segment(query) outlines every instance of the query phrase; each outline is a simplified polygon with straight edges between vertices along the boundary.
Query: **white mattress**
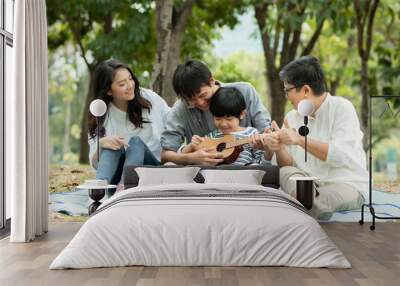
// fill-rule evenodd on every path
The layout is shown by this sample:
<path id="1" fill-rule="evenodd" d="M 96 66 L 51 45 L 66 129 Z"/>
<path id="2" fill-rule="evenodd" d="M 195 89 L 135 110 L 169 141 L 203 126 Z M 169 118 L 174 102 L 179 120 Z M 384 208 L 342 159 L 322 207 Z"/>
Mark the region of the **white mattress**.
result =
<path id="1" fill-rule="evenodd" d="M 81 228 L 72 240 L 51 264 L 50 269 L 105 267 L 136 265 L 157 266 L 279 266 L 349 268 L 350 264 L 316 221 L 301 208 L 295 200 L 279 190 L 259 186 L 223 184 L 184 184 L 133 188 L 115 195 L 104 203 L 99 209 Z M 178 193 L 170 197 L 154 197 L 154 194 L 180 189 L 182 195 Z M 248 195 L 228 195 L 241 190 L 249 191 Z M 263 192 L 260 197 L 254 197 L 250 191 Z M 190 193 L 200 193 L 204 196 L 191 196 Z M 226 191 L 227 196 L 218 196 Z"/>

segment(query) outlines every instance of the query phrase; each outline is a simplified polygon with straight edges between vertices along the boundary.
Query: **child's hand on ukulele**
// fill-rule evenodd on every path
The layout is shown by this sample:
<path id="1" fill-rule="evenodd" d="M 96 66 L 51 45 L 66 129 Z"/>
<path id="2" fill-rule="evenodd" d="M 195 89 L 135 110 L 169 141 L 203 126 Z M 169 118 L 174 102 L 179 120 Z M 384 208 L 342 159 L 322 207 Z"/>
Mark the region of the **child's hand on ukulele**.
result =
<path id="1" fill-rule="evenodd" d="M 256 133 L 258 134 L 252 134 L 249 139 L 249 145 L 254 149 L 263 149 L 263 145 L 262 142 L 263 138 L 263 134 Z"/>
<path id="2" fill-rule="evenodd" d="M 196 147 L 201 144 L 204 140 L 204 138 L 197 135 L 194 135 L 191 140 L 191 143 L 190 143 L 194 148 L 194 149 L 198 148 Z"/>
<path id="3" fill-rule="evenodd" d="M 181 151 L 183 153 L 191 153 L 196 151 L 198 146 L 204 141 L 204 138 L 197 135 L 194 135 L 192 138 L 190 143 L 184 147 Z"/>

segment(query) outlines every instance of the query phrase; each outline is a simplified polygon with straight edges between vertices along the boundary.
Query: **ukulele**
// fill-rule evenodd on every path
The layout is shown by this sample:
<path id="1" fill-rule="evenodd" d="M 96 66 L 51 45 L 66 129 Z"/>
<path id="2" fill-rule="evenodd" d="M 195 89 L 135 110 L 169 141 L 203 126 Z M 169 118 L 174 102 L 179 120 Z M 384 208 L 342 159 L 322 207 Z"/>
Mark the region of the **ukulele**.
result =
<path id="1" fill-rule="evenodd" d="M 250 143 L 250 137 L 240 138 L 242 139 L 236 139 L 234 135 L 227 134 L 220 138 L 204 138 L 204 141 L 199 144 L 195 149 L 198 150 L 204 148 L 215 148 L 217 152 L 221 152 L 224 160 L 221 164 L 231 164 L 236 161 L 239 155 L 243 150 L 243 145 Z M 262 141 L 261 134 L 258 134 L 258 139 Z"/>

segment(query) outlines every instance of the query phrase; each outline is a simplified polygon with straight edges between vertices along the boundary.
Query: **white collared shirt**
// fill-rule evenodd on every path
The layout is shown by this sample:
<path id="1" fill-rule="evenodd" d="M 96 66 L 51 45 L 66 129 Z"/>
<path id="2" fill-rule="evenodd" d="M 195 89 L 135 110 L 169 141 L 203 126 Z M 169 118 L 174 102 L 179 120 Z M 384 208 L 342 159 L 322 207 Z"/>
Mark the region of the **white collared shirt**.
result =
<path id="1" fill-rule="evenodd" d="M 308 152 L 307 157 L 307 162 L 305 162 L 304 148 L 296 145 L 287 146 L 287 149 L 291 155 L 294 161 L 294 166 L 304 171 L 310 175 L 318 177 L 320 185 L 331 183 L 345 183 L 355 187 L 366 199 L 368 196 L 368 186 L 369 179 L 368 172 L 366 168 L 366 156 L 362 144 L 363 133 L 360 129 L 360 123 L 355 109 L 352 103 L 348 100 L 342 97 L 336 96 L 331 96 L 328 92 L 327 96 L 315 113 L 313 117 L 309 116 L 308 123 L 309 132 L 308 138 L 317 140 L 328 143 L 329 147 L 326 161 L 322 161 Z M 289 126 L 298 130 L 304 123 L 304 118 L 296 110 L 292 110 L 286 116 Z"/>

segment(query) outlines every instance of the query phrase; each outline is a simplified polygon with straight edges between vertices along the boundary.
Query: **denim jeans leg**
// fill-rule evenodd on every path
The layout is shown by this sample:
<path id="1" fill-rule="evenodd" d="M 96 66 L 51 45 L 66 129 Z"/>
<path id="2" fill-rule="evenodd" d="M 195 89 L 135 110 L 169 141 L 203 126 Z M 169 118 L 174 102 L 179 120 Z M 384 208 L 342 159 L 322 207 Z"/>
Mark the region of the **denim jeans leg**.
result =
<path id="1" fill-rule="evenodd" d="M 103 149 L 101 152 L 100 159 L 97 170 L 96 175 L 96 179 L 101 179 L 106 180 L 110 184 L 118 184 L 121 178 L 123 166 L 125 159 L 124 149 L 123 148 L 119 150 Z"/>
<path id="2" fill-rule="evenodd" d="M 129 142 L 129 146 L 126 150 L 126 155 L 125 166 L 130 165 L 160 165 L 160 163 L 148 148 L 146 144 L 137 136 L 133 136 L 130 140 Z"/>
<path id="3" fill-rule="evenodd" d="M 157 166 L 161 164 L 160 162 L 149 149 L 146 144 L 145 146 L 144 163 L 144 165 L 150 165 Z"/>

